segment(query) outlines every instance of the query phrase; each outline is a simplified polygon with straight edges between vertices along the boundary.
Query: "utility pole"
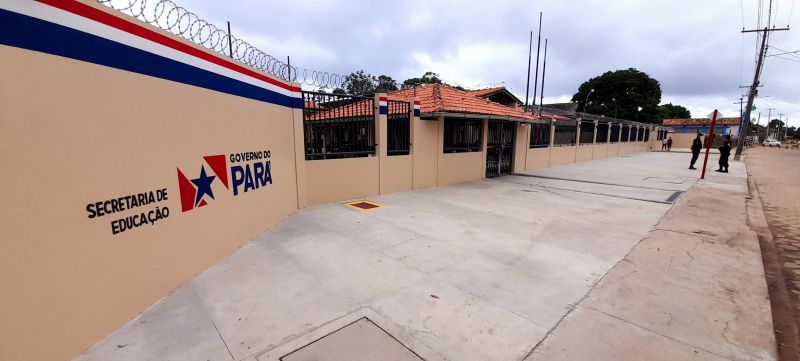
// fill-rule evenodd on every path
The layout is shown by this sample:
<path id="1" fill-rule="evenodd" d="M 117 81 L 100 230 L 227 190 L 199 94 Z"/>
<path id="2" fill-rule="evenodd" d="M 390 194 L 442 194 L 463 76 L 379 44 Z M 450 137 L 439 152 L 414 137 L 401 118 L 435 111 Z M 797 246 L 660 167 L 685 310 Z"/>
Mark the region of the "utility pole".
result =
<path id="1" fill-rule="evenodd" d="M 525 103 L 524 108 L 524 112 L 527 112 L 528 106 L 529 93 L 530 67 L 531 63 L 532 41 L 532 31 L 530 32 L 529 47 L 529 53 L 527 70 L 526 85 Z"/>
<path id="2" fill-rule="evenodd" d="M 775 110 L 775 108 L 767 108 L 768 112 L 767 123 L 765 127 L 766 128 L 765 139 L 769 139 L 770 135 L 770 131 L 771 113 L 772 110 Z"/>
<path id="3" fill-rule="evenodd" d="M 541 38 L 542 14 L 540 11 L 539 27 L 538 31 L 537 50 L 537 57 L 535 73 L 534 95 L 533 96 L 532 104 L 535 108 L 536 102 L 537 92 L 538 86 L 539 62 L 540 58 Z"/>
<path id="4" fill-rule="evenodd" d="M 542 75 L 542 80 L 540 96 L 539 113 L 540 117 L 542 113 L 541 108 L 543 104 L 543 96 L 544 92 L 545 76 L 546 68 L 547 52 L 548 40 L 546 37 L 545 41 L 544 58 L 543 62 Z"/>
<path id="5" fill-rule="evenodd" d="M 739 102 L 734 102 L 734 104 L 739 104 L 740 106 L 740 127 L 739 132 L 740 132 L 739 136 L 740 142 L 744 140 L 745 139 L 747 135 L 744 131 L 745 127 L 744 124 L 745 118 L 744 120 L 743 107 L 744 102 L 743 100 L 744 96 L 740 96 L 740 98 Z"/>
<path id="6" fill-rule="evenodd" d="M 764 59 L 767 48 L 767 41 L 769 32 L 776 31 L 786 31 L 790 28 L 776 28 L 774 27 L 770 28 L 769 25 L 762 29 L 742 30 L 742 33 L 755 32 L 762 36 L 762 40 L 761 44 L 753 81 L 748 94 L 747 105 L 745 109 L 745 117 L 747 120 L 743 134 L 747 134 L 749 130 L 751 112 L 757 89 L 760 85 L 760 77 Z M 743 142 L 741 138 L 737 145 L 734 159 L 739 161 L 743 148 Z M 771 2 L 770 0 L 770 14 L 771 12 Z"/>

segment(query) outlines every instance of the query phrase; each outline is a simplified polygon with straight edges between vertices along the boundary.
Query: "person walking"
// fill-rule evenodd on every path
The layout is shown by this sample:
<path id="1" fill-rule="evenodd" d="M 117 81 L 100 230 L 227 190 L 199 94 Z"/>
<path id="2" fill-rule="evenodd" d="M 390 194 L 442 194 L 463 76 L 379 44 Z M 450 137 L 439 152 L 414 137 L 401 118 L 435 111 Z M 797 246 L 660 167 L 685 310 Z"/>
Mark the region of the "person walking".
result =
<path id="1" fill-rule="evenodd" d="M 720 153 L 719 164 L 719 169 L 715 171 L 719 172 L 728 173 L 728 165 L 729 167 L 728 161 L 732 148 L 732 144 L 731 140 L 730 135 L 725 135 L 725 139 L 722 145 L 718 148 Z"/>
<path id="2" fill-rule="evenodd" d="M 667 151 L 671 151 L 671 147 L 673 143 L 673 141 L 671 137 L 668 137 L 667 142 Z"/>
<path id="3" fill-rule="evenodd" d="M 666 139 L 662 139 L 662 146 L 661 151 L 666 151 L 667 147 L 667 143 Z"/>
<path id="4" fill-rule="evenodd" d="M 696 169 L 694 165 L 698 158 L 703 145 L 701 139 L 700 139 L 702 135 L 701 133 L 697 133 L 697 135 L 693 142 L 691 146 L 691 150 L 692 156 L 689 169 L 695 170 Z"/>

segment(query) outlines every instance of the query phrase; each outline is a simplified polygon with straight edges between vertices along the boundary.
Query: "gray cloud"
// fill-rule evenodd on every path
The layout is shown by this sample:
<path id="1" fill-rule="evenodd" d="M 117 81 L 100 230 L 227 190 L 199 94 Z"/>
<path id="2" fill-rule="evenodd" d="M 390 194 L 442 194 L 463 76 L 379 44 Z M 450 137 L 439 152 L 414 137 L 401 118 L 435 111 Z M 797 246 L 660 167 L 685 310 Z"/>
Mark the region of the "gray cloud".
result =
<path id="1" fill-rule="evenodd" d="M 548 99 L 568 99 L 583 81 L 606 71 L 634 67 L 646 72 L 661 82 L 664 102 L 686 103 L 697 117 L 708 108 L 739 110 L 733 103 L 742 94 L 739 85 L 751 82 L 754 65 L 755 34 L 742 35 L 743 17 L 739 2 L 727 0 L 665 0 L 641 1 L 627 0 L 609 1 L 591 0 L 534 2 L 526 1 L 414 1 L 392 2 L 350 1 L 257 1 L 220 2 L 213 0 L 179 0 L 180 4 L 219 24 L 230 19 L 234 32 L 277 57 L 291 56 L 294 65 L 345 74 L 361 69 L 374 74 L 386 74 L 400 80 L 430 71 L 438 72 L 445 80 L 465 85 L 472 85 L 502 82 L 524 96 L 529 30 L 536 30 L 539 10 L 544 12 L 543 36 L 549 39 L 545 94 Z M 798 62 L 769 58 L 761 92 L 800 123 L 797 86 L 800 76 L 797 71 Z M 800 34 L 791 31 L 773 35 L 772 45 L 787 50 L 797 50 Z M 744 25 L 750 28 L 756 25 L 757 0 L 744 0 Z M 786 25 L 792 4 L 781 2 L 777 15 L 779 25 Z"/>

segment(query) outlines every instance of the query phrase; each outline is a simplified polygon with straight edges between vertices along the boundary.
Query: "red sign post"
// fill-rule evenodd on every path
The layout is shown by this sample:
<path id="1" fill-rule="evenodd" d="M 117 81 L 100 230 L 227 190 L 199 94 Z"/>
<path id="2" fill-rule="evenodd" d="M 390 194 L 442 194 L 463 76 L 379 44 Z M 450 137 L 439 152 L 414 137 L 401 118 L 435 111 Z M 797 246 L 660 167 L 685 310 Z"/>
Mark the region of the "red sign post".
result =
<path id="1" fill-rule="evenodd" d="M 703 166 L 701 175 L 701 179 L 704 179 L 705 174 L 711 145 L 714 139 L 714 130 L 716 121 L 718 117 L 718 110 L 715 109 L 711 115 L 711 127 L 709 135 L 706 141 L 706 148 Z"/>

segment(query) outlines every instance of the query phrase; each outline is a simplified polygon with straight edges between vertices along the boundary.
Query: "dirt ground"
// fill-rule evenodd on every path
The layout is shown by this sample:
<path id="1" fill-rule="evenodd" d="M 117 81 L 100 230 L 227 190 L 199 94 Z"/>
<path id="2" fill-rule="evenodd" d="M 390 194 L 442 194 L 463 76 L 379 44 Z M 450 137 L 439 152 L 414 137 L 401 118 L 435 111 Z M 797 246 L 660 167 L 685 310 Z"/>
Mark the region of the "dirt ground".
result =
<path id="1" fill-rule="evenodd" d="M 800 323 L 800 188 L 797 184 L 800 180 L 800 151 L 796 150 L 757 147 L 747 150 L 745 158 L 748 169 L 762 202 L 772 239 L 762 246 L 770 291 L 779 357 L 783 361 L 800 359 L 798 334 L 797 330 Z"/>

